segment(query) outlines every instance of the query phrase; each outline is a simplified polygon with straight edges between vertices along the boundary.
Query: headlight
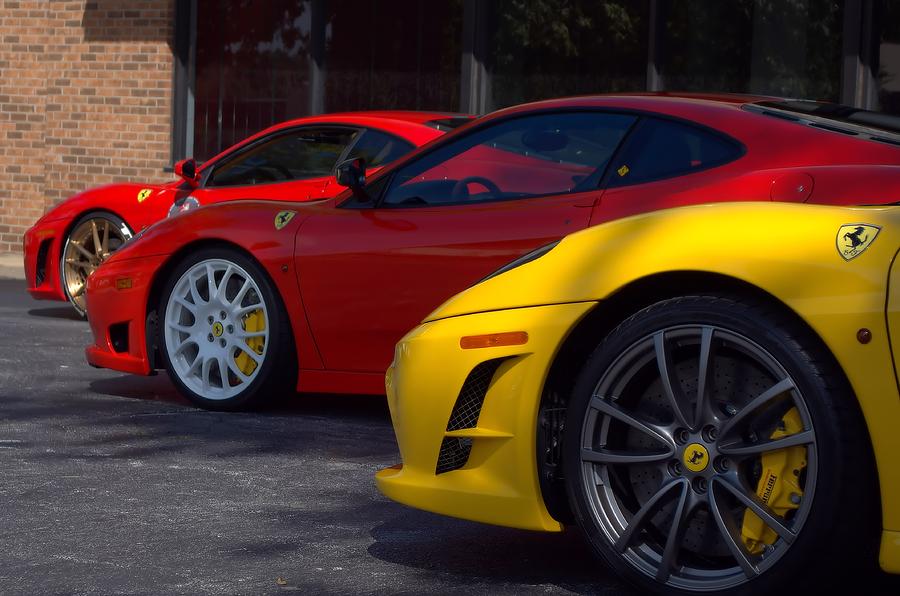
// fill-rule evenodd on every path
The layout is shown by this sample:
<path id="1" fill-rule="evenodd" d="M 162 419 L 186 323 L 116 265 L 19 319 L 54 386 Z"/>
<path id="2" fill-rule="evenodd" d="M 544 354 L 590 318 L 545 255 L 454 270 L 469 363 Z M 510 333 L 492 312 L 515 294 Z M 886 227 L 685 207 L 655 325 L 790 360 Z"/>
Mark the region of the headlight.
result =
<path id="1" fill-rule="evenodd" d="M 545 255 L 558 245 L 560 240 L 551 243 L 536 249 L 526 254 L 503 266 L 478 282 L 475 285 L 479 284 L 535 260 Z"/>
<path id="2" fill-rule="evenodd" d="M 189 196 L 175 201 L 169 210 L 168 217 L 172 217 L 179 214 L 192 210 L 200 206 L 199 200 L 192 196 Z"/>

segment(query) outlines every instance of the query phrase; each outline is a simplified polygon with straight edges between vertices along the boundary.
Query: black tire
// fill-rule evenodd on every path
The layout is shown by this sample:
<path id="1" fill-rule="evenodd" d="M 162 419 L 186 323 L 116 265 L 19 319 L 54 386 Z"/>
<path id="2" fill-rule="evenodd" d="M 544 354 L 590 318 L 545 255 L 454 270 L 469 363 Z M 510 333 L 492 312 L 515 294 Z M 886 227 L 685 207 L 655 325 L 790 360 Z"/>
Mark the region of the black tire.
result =
<path id="1" fill-rule="evenodd" d="M 711 585 L 708 593 L 735 595 L 787 593 L 795 588 L 807 591 L 819 585 L 830 590 L 844 582 L 857 585 L 876 567 L 880 517 L 873 459 L 868 434 L 856 399 L 836 361 L 806 327 L 780 309 L 755 300 L 713 295 L 684 297 L 661 301 L 636 313 L 609 333 L 587 361 L 577 379 L 567 412 L 563 454 L 567 493 L 577 525 L 596 554 L 624 578 L 644 592 L 672 594 L 695 594 L 700 588 L 683 583 L 660 583 L 640 561 L 640 548 L 664 550 L 667 522 L 657 522 L 651 514 L 646 528 L 636 531 L 633 539 L 622 538 L 618 550 L 614 545 L 614 523 L 603 508 L 612 501 L 594 494 L 611 494 L 612 489 L 590 485 L 597 474 L 614 486 L 619 478 L 650 478 L 632 471 L 622 473 L 616 464 L 583 462 L 582 446 L 598 438 L 596 420 L 614 419 L 591 405 L 593 393 L 628 368 L 619 368 L 631 349 L 661 330 L 700 325 L 731 331 L 749 339 L 768 354 L 795 380 L 790 399 L 802 396 L 815 437 L 814 450 L 815 471 L 803 470 L 806 481 L 814 474 L 814 492 L 796 536 L 790 544 L 777 537 L 770 547 L 784 548 L 758 576 L 733 585 Z M 708 403 L 718 405 L 724 394 L 738 395 L 749 381 L 735 376 L 727 386 L 728 379 L 717 378 L 709 382 L 726 388 Z M 695 476 L 683 484 L 686 495 L 692 494 L 697 481 Z M 663 348 L 663 352 L 671 351 L 675 370 L 688 371 L 674 359 L 677 348 Z M 619 385 L 623 394 L 614 403 L 628 404 L 625 385 Z M 699 560 L 682 548 L 679 555 L 688 562 Z M 606 449 L 609 444 L 590 443 L 589 449 Z M 591 423 L 587 412 L 592 408 L 599 412 Z M 717 521 L 709 506 L 708 523 Z M 622 503 L 627 503 L 627 489 L 622 489 Z M 688 446 L 675 457 L 686 458 Z M 707 455 L 710 463 L 716 452 L 711 449 Z M 659 366 L 658 359 L 642 366 Z M 707 474 L 719 472 L 710 464 Z M 685 383 L 676 371 L 675 382 Z M 671 474 L 676 481 L 680 465 Z M 685 477 L 693 473 L 681 467 Z M 723 544 L 728 541 L 719 529 Z M 585 470 L 592 470 L 589 482 Z M 680 574 L 686 567 L 675 567 Z M 684 386 L 681 395 L 689 395 Z"/>
<path id="2" fill-rule="evenodd" d="M 201 408 L 220 411 L 235 411 L 256 409 L 273 402 L 285 393 L 294 394 L 298 366 L 293 340 L 290 321 L 282 300 L 273 282 L 257 262 L 240 251 L 229 247 L 206 247 L 183 258 L 170 272 L 160 294 L 158 308 L 158 345 L 162 362 L 174 384 L 184 396 Z M 175 369 L 166 339 L 166 318 L 169 299 L 182 276 L 194 266 L 209 260 L 225 261 L 234 265 L 246 272 L 259 289 L 258 296 L 267 311 L 269 335 L 267 339 L 263 359 L 251 380 L 240 385 L 241 390 L 232 397 L 212 399 L 200 393 L 185 382 Z"/>
<path id="3" fill-rule="evenodd" d="M 95 211 L 83 215 L 69 227 L 61 244 L 59 263 L 59 283 L 68 302 L 83 319 L 87 316 L 82 296 L 74 297 L 66 278 L 66 255 L 68 246 L 73 234 L 80 229 L 82 225 L 93 220 L 108 222 L 111 227 L 118 231 L 117 234 L 126 240 L 132 236 L 133 232 L 124 220 L 118 216 L 108 211 Z M 102 262 L 103 258 L 99 258 L 95 266 Z M 113 253 L 117 246 L 109 251 Z"/>

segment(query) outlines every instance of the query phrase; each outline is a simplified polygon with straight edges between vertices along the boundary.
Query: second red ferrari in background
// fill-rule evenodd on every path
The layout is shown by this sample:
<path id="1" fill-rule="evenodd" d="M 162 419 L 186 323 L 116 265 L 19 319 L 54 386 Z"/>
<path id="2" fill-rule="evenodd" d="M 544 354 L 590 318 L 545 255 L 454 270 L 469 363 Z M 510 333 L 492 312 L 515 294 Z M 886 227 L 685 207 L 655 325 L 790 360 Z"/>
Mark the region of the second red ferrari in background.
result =
<path id="1" fill-rule="evenodd" d="M 643 95 L 592 97 L 547 101 L 503 110 L 459 130 L 385 168 L 364 184 L 365 167 L 356 160 L 338 166 L 338 177 L 355 188 L 333 199 L 305 205 L 243 201 L 200 208 L 156 225 L 115 254 L 88 279 L 88 310 L 95 343 L 86 350 L 89 363 L 143 375 L 164 367 L 184 394 L 203 408 L 235 409 L 255 405 L 284 386 L 304 391 L 384 393 L 383 378 L 397 340 L 440 303 L 506 263 L 595 223 L 662 208 L 715 201 L 782 201 L 857 205 L 900 201 L 900 126 L 888 117 L 827 104 L 736 97 Z M 760 230 L 760 250 L 779 251 L 780 247 L 766 245 L 766 230 Z M 618 250 L 633 250 L 626 241 Z"/>
<path id="2" fill-rule="evenodd" d="M 364 158 L 370 169 L 382 167 L 449 130 L 470 120 L 471 116 L 429 112 L 358 112 L 308 117 L 277 124 L 229 148 L 199 166 L 192 159 L 177 163 L 174 170 L 183 179 L 161 184 L 112 184 L 87 190 L 67 199 L 46 213 L 24 236 L 25 268 L 28 292 L 36 299 L 69 300 L 78 312 L 83 313 L 85 280 L 96 267 L 135 233 L 167 216 L 199 206 L 248 197 L 278 200 L 303 201 L 330 198 L 345 189 L 333 182 L 332 171 L 338 161 L 356 157 Z"/>

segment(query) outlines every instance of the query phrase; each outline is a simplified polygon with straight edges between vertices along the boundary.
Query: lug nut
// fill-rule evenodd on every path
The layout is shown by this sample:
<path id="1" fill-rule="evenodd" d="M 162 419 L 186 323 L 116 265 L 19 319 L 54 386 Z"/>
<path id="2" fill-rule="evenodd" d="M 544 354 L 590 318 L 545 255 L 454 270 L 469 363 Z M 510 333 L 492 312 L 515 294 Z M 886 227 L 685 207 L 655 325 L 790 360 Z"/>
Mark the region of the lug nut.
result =
<path id="1" fill-rule="evenodd" d="M 707 426 L 702 429 L 701 435 L 706 442 L 711 443 L 715 441 L 717 437 L 717 431 L 715 427 L 711 426 Z"/>
<path id="2" fill-rule="evenodd" d="M 695 491 L 701 493 L 705 493 L 708 488 L 708 484 L 706 478 L 698 477 L 693 480 L 692 484 Z"/>
<path id="3" fill-rule="evenodd" d="M 212 334 L 209 334 L 208 336 L 208 340 L 209 342 L 213 342 L 214 340 L 214 338 Z"/>
<path id="4" fill-rule="evenodd" d="M 669 471 L 672 476 L 677 476 L 682 474 L 682 467 L 680 461 L 674 460 L 669 465 Z"/>
<path id="5" fill-rule="evenodd" d="M 220 316 L 222 320 L 225 320 L 226 318 L 226 313 L 224 310 L 220 312 Z"/>
<path id="6" fill-rule="evenodd" d="M 727 415 L 732 417 L 736 415 L 738 411 L 736 407 L 730 404 L 726 404 L 724 407 L 724 410 Z"/>
<path id="7" fill-rule="evenodd" d="M 208 322 L 209 324 L 213 324 L 214 320 L 214 317 L 210 315 L 208 318 Z"/>
<path id="8" fill-rule="evenodd" d="M 234 328 L 233 325 L 229 324 L 226 328 L 229 334 L 234 332 Z"/>
<path id="9" fill-rule="evenodd" d="M 221 338 L 220 340 L 220 344 L 223 349 L 226 345 L 226 340 L 223 338 Z"/>
<path id="10" fill-rule="evenodd" d="M 685 429 L 678 429 L 675 433 L 675 438 L 678 443 L 683 444 L 687 443 L 689 439 L 689 432 Z"/>
<path id="11" fill-rule="evenodd" d="M 714 466 L 716 470 L 720 472 L 724 472 L 728 471 L 730 465 L 728 459 L 720 456 L 714 460 Z"/>

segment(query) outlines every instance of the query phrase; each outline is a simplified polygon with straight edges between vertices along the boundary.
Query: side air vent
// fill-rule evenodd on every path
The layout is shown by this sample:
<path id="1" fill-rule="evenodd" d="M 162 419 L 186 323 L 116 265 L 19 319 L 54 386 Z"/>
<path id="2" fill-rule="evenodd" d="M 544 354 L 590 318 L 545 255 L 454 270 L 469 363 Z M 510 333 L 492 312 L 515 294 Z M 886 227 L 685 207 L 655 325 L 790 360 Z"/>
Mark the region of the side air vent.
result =
<path id="1" fill-rule="evenodd" d="M 480 363 L 470 372 L 461 388 L 447 425 L 447 431 L 454 431 L 472 428 L 476 427 L 485 397 L 491 381 L 500 365 L 507 358 L 499 358 Z M 442 442 L 436 467 L 436 475 L 461 468 L 467 463 L 472 446 L 472 439 L 465 437 L 445 437 Z"/>
<path id="2" fill-rule="evenodd" d="M 46 275 L 47 256 L 53 239 L 44 240 L 39 247 L 36 259 L 36 264 L 35 287 L 39 287 L 44 283 Z"/>

